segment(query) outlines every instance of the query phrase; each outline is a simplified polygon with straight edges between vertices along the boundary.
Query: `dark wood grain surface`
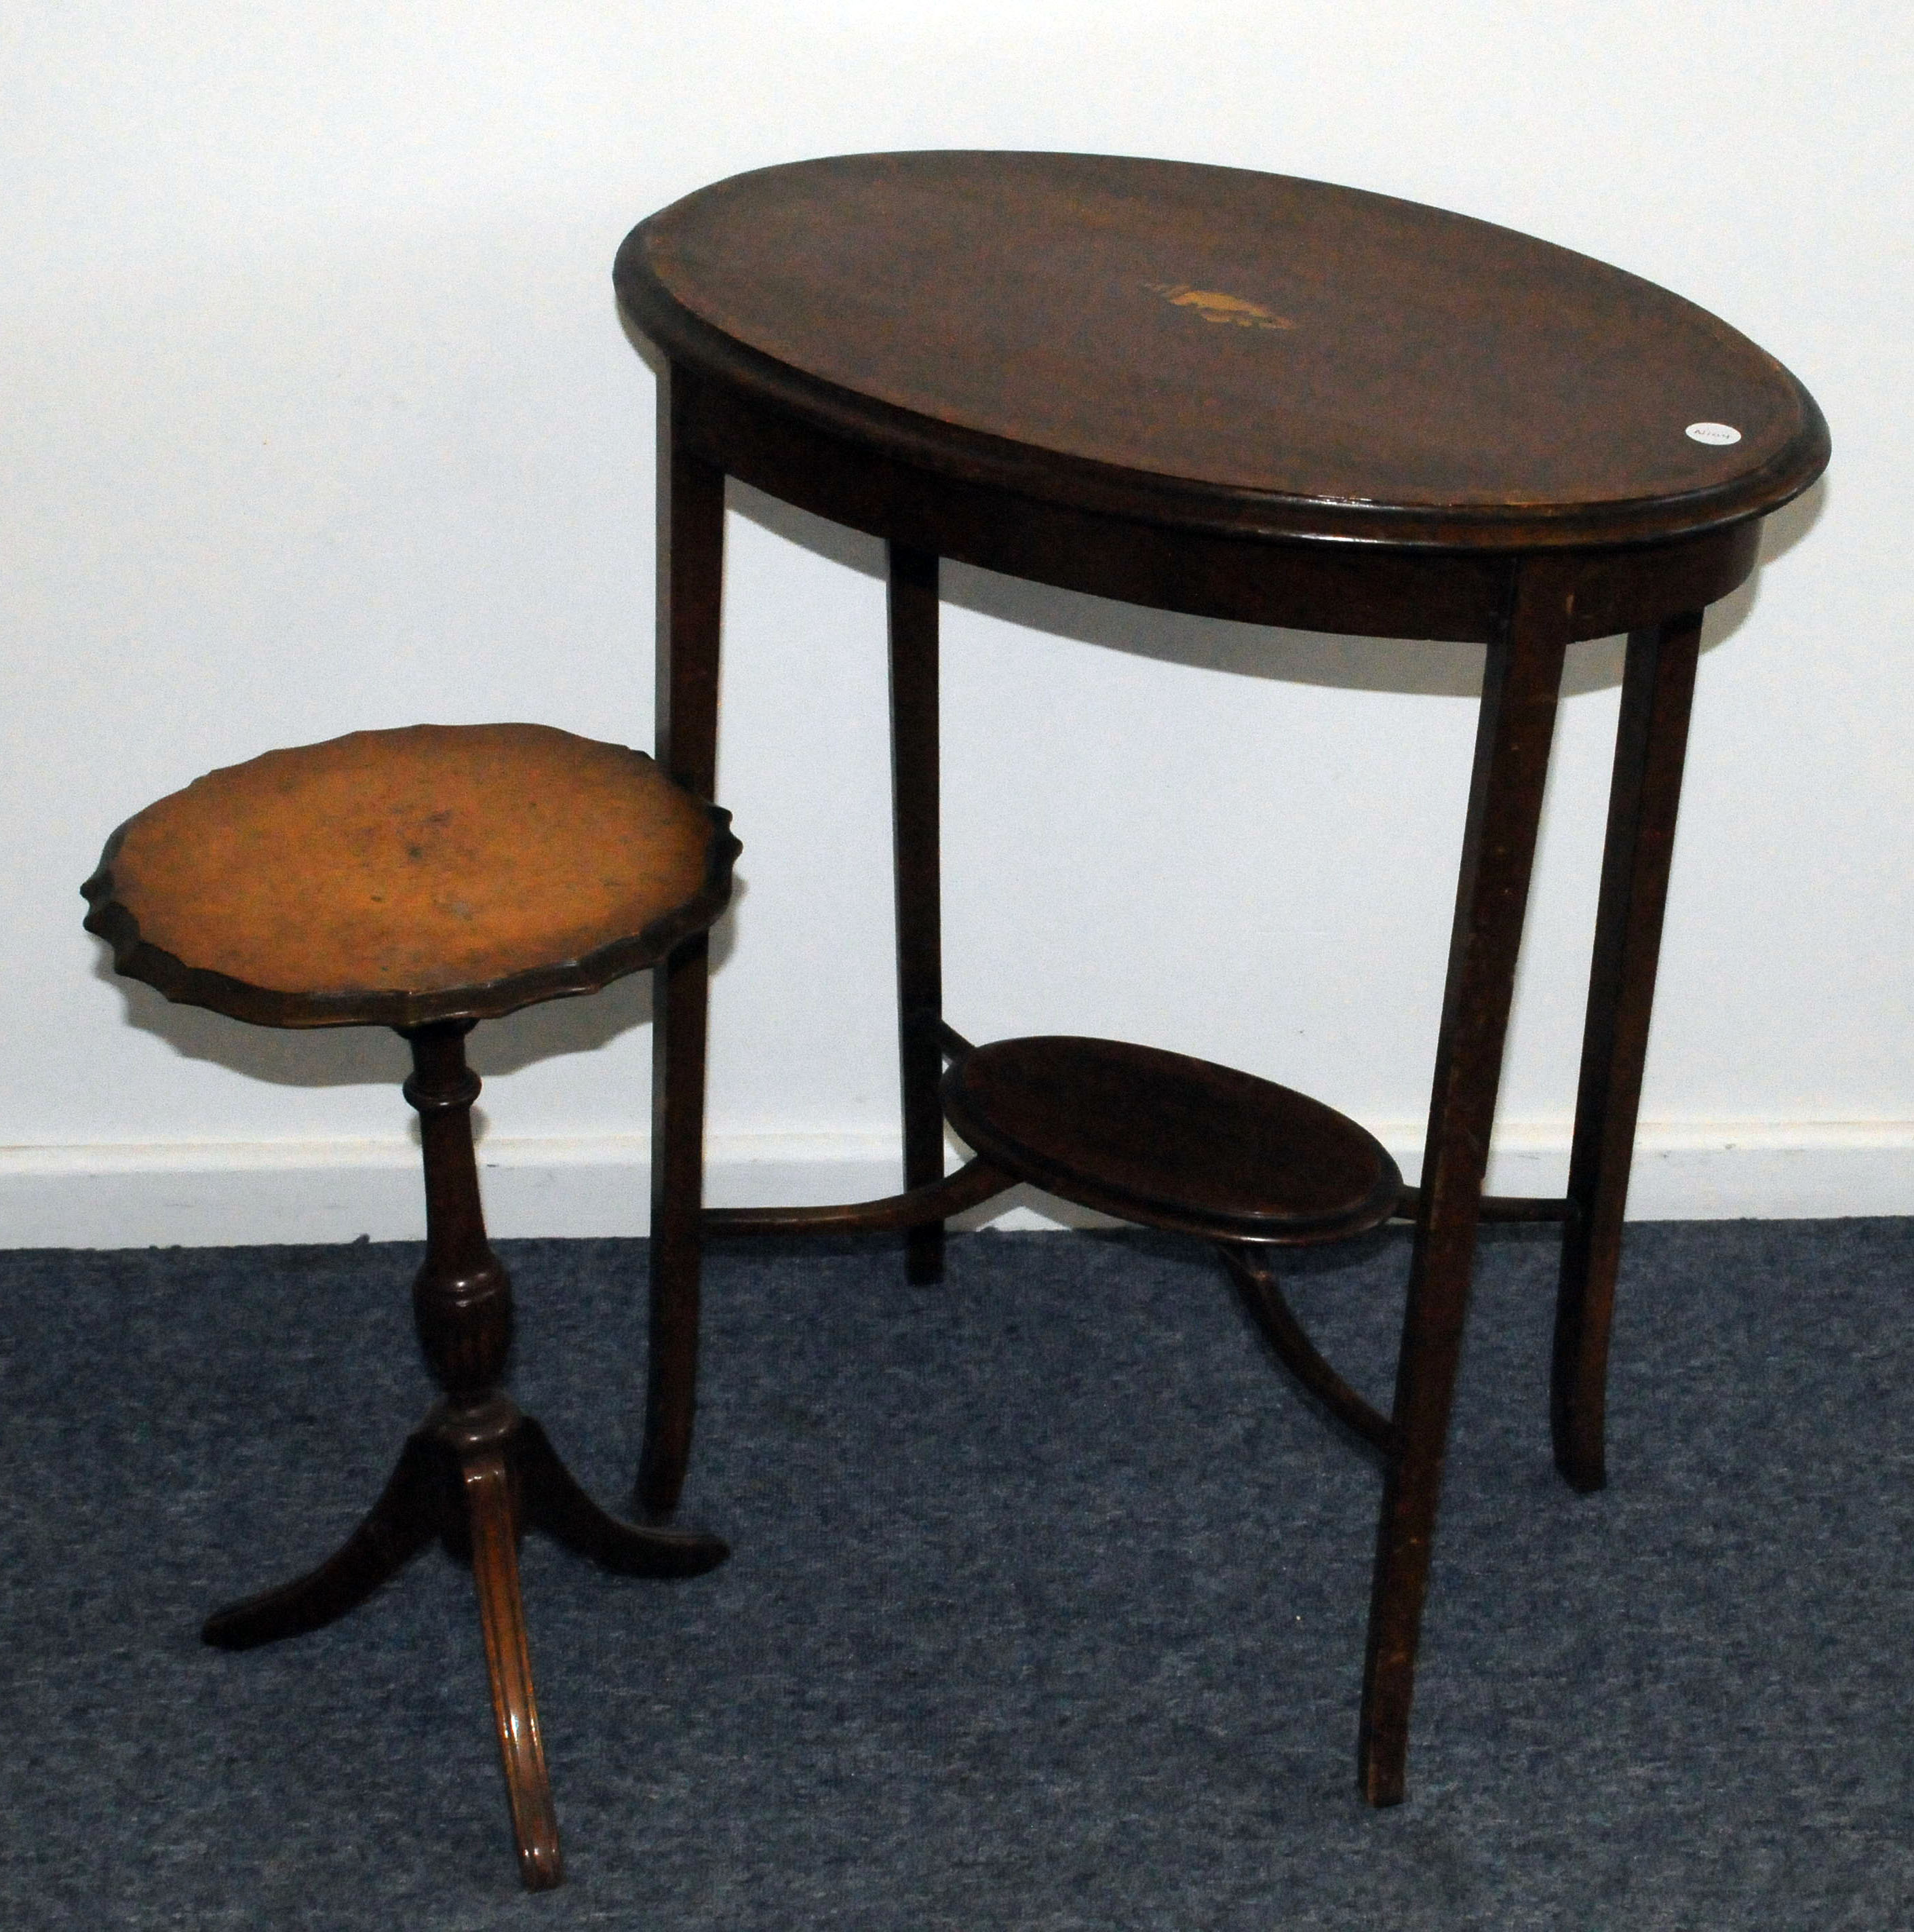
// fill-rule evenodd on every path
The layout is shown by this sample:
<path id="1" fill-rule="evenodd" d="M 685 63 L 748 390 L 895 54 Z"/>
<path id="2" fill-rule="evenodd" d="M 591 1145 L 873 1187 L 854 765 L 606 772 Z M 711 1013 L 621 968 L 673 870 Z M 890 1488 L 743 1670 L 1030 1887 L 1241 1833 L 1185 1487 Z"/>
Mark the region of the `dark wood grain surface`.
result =
<path id="1" fill-rule="evenodd" d="M 1132 1220 L 1220 1239 L 1294 1244 L 1342 1238 L 1389 1219 L 1398 1204 L 1401 1177 L 1391 1157 L 1366 1130 L 1326 1105 L 1272 1082 L 1186 1055 L 1117 1041 L 1072 1036 L 1037 1036 L 999 1041 L 975 1049 L 954 1061 L 943 1084 L 945 1109 L 956 1131 L 988 1160 L 1065 1198 Z"/>
<path id="2" fill-rule="evenodd" d="M 1022 464 L 1024 489 L 1064 502 L 1119 471 L 1137 480 L 1136 512 L 1285 534 L 1503 548 L 1665 538 L 1765 513 L 1806 486 L 1826 460 L 1827 430 L 1811 397 L 1777 361 L 1705 310 L 1625 272 L 1490 224 L 1353 189 L 1242 170 L 1106 156 L 955 152 L 840 157 L 760 170 L 705 188 L 644 222 L 620 252 L 616 284 L 628 311 L 672 357 L 850 434 L 870 450 L 980 478 Z M 1728 424 L 1739 440 L 1724 445 L 1690 436 L 1693 424 Z"/>

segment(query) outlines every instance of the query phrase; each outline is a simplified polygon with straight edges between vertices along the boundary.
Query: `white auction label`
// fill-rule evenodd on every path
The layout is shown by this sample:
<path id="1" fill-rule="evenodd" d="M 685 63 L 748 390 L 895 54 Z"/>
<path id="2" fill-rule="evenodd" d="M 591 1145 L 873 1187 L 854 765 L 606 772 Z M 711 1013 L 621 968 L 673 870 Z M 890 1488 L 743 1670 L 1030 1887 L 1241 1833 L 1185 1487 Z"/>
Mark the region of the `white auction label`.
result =
<path id="1" fill-rule="evenodd" d="M 1688 424 L 1684 433 L 1693 440 L 1709 446 L 1724 446 L 1738 442 L 1742 439 L 1741 431 L 1732 426 L 1723 423 L 1702 422 Z"/>

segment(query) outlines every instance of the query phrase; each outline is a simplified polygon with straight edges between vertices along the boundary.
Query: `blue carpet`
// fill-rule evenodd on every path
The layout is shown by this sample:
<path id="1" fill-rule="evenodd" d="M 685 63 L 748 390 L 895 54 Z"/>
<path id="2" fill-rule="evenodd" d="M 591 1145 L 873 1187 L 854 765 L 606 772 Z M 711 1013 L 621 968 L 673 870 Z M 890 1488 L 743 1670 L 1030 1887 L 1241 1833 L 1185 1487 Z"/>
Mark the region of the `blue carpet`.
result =
<path id="1" fill-rule="evenodd" d="M 569 1875 L 560 1892 L 522 1894 L 509 1850 L 470 1578 L 436 1552 L 331 1630 L 238 1657 L 200 1646 L 200 1616 L 324 1555 L 370 1501 L 431 1393 L 411 1337 L 406 1289 L 418 1250 L 402 1246 L 0 1254 L 0 1414 L 5 1418 L 0 1583 L 12 1740 L 0 1757 L 0 1924 L 37 1928 L 846 1928 L 846 1932 L 1249 1932 L 1249 1928 L 1899 1928 L 1914 1925 L 1914 1412 L 1913 1220 L 1645 1225 L 1631 1228 L 1617 1336 L 1609 1490 L 1577 1498 L 1550 1468 L 1544 1390 L 1555 1245 L 1545 1231 L 1503 1230 L 1485 1243 L 1426 1629 L 1406 1805 L 1372 1814 L 1353 1792 L 1355 1707 L 1378 1481 L 1372 1464 L 1274 1370 L 1202 1250 L 1147 1236 L 979 1235 L 955 1240 L 946 1286 L 910 1289 L 888 1245 L 732 1244 L 712 1258 L 700 1444 L 686 1513 L 734 1542 L 724 1570 L 676 1585 L 614 1580 L 533 1538 L 524 1562 L 532 1644 Z M 514 1392 L 607 1502 L 628 1486 L 642 1377 L 642 1243 L 505 1243 L 521 1306 Z M 1298 1309 L 1352 1380 L 1386 1394 L 1406 1248 L 1386 1234 L 1307 1259 L 1292 1278 Z"/>

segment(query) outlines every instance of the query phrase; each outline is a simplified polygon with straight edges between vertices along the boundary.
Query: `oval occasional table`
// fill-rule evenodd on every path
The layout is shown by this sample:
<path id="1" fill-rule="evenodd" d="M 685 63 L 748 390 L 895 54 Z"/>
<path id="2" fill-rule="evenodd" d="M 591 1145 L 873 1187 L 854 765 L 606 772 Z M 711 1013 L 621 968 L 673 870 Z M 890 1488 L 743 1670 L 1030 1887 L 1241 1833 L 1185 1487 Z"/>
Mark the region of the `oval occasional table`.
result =
<path id="1" fill-rule="evenodd" d="M 1610 1318 L 1702 611 L 1754 569 L 1761 519 L 1810 485 L 1828 460 L 1826 428 L 1811 397 L 1776 361 L 1708 313 L 1624 272 L 1476 220 L 1325 184 L 1204 166 L 1056 154 L 922 152 L 819 160 L 739 176 L 691 195 L 640 225 L 620 252 L 615 280 L 626 314 L 664 357 L 657 754 L 674 778 L 706 796 L 714 781 L 724 476 L 887 542 L 905 1192 L 845 1208 L 698 1211 L 707 958 L 693 940 L 658 970 L 652 1371 L 641 1498 L 661 1515 L 674 1505 L 690 1443 L 700 1238 L 706 1228 L 908 1228 L 912 1278 L 935 1279 L 943 1218 L 1024 1177 L 1141 1221 L 1216 1240 L 1278 1354 L 1382 1456 L 1384 1478 L 1359 1732 L 1360 1787 L 1376 1804 L 1402 1798 L 1417 1641 L 1478 1222 L 1552 1219 L 1564 1228 L 1552 1404 L 1557 1463 L 1577 1490 L 1600 1487 Z M 1318 1102 L 1228 1070 L 1117 1042 L 1048 1039 L 971 1048 L 942 1017 L 938 820 L 938 560 L 940 558 L 1164 610 L 1327 632 L 1482 643 L 1486 661 L 1420 1186 L 1408 1189 L 1363 1130 Z M 1568 1194 L 1559 1200 L 1485 1200 L 1482 1186 L 1564 652 L 1574 642 L 1628 635 Z M 1394 1213 L 1414 1220 L 1414 1240 L 1392 1408 L 1372 1410 L 1317 1354 L 1280 1300 L 1272 1251 L 1372 1226 Z M 944 1108 L 979 1158 L 944 1177 Z"/>

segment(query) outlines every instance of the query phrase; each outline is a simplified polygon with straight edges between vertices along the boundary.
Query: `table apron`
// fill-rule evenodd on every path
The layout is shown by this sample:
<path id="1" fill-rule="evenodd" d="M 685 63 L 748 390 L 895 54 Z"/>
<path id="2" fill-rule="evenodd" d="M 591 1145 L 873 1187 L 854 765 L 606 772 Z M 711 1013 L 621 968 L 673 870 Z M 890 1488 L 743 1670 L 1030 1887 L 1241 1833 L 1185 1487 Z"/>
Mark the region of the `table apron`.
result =
<path id="1" fill-rule="evenodd" d="M 1334 634 L 1449 641 L 1488 641 L 1496 635 L 1512 599 L 1514 574 L 1528 558 L 1564 587 L 1564 617 L 1570 641 L 1617 634 L 1706 607 L 1745 580 L 1757 560 L 1760 523 L 1753 519 L 1661 543 L 1589 550 L 1462 550 L 1225 534 L 1100 512 L 1018 494 L 889 458 L 680 364 L 671 370 L 676 429 L 689 451 L 741 481 L 803 510 L 893 542 L 1010 576 L 1166 610 Z"/>

